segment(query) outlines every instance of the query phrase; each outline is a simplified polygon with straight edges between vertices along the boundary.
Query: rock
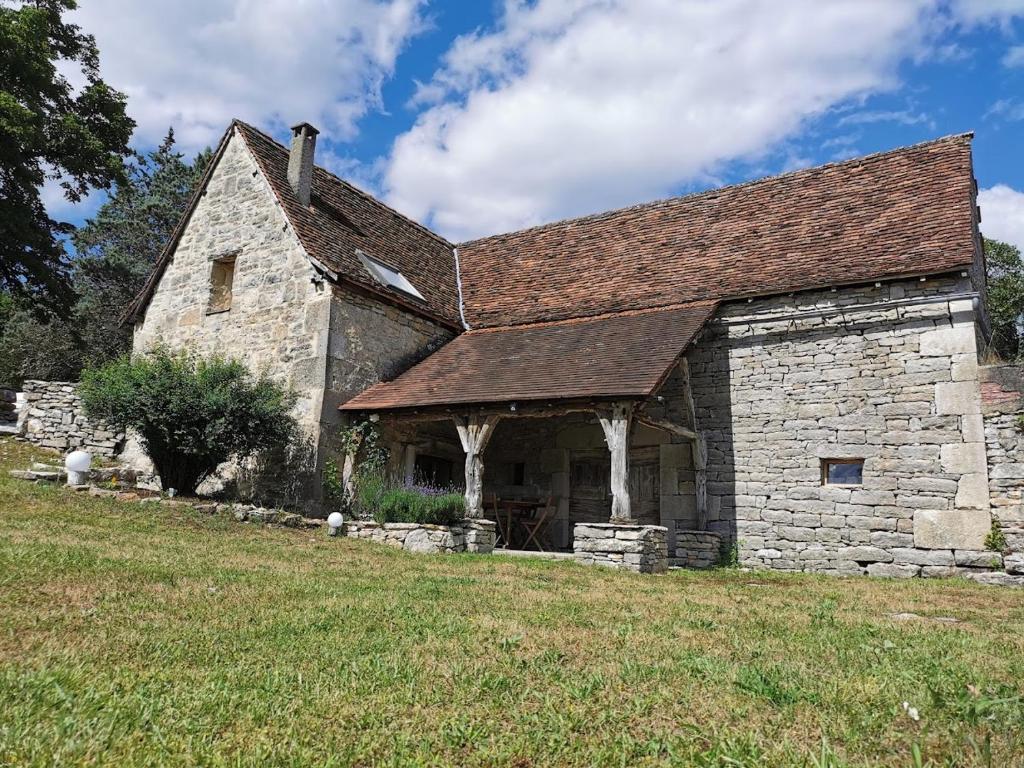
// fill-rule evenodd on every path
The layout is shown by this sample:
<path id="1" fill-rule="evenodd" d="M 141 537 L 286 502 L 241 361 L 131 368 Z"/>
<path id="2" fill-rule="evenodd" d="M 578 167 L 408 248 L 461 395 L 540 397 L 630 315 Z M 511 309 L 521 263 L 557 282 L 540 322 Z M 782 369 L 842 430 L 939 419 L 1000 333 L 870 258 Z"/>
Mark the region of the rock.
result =
<path id="1" fill-rule="evenodd" d="M 889 563 L 893 561 L 893 555 L 889 552 L 880 548 L 871 546 L 856 546 L 839 548 L 838 557 L 843 560 L 849 560 L 859 562 Z"/>
<path id="2" fill-rule="evenodd" d="M 113 498 L 118 496 L 118 491 L 100 488 L 94 486 L 89 488 L 89 495 L 93 497 L 98 497 Z"/>
<path id="3" fill-rule="evenodd" d="M 1003 558 L 1003 566 L 1007 574 L 1018 575 L 1024 575 L 1024 554 L 1019 553 L 1015 553 Z"/>
<path id="4" fill-rule="evenodd" d="M 987 550 L 973 551 L 975 550 L 956 550 L 954 553 L 955 564 L 962 567 L 983 568 L 999 569 L 1003 567 L 1003 558 L 1001 553 Z"/>
<path id="5" fill-rule="evenodd" d="M 867 566 L 867 571 L 869 575 L 877 577 L 892 578 L 913 578 L 920 575 L 921 567 L 917 565 L 898 565 L 890 563 L 872 563 Z"/>

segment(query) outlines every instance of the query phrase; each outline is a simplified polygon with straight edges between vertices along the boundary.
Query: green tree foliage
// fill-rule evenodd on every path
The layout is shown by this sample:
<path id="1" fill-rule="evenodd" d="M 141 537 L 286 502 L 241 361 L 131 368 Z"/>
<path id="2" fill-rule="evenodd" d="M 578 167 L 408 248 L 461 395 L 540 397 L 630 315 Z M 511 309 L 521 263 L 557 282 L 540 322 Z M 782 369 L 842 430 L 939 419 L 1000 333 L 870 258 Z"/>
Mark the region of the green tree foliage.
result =
<path id="1" fill-rule="evenodd" d="M 51 219 L 39 194 L 46 180 L 58 180 L 66 199 L 76 203 L 92 188 L 106 189 L 122 179 L 134 122 L 125 114 L 125 96 L 104 83 L 99 74 L 99 54 L 93 38 L 62 19 L 62 14 L 76 8 L 75 0 L 32 0 L 18 4 L 0 0 L 0 289 L 31 298 L 33 307 L 44 307 L 63 315 L 72 304 L 68 262 L 61 238 L 72 231 L 70 225 Z M 57 67 L 78 66 L 85 84 L 76 90 Z"/>
<path id="2" fill-rule="evenodd" d="M 131 328 L 119 324 L 122 311 L 139 291 L 185 210 L 189 200 L 213 155 L 209 149 L 199 154 L 190 165 L 174 147 L 174 133 L 170 130 L 160 147 L 150 153 L 136 156 L 126 169 L 126 176 L 91 220 L 78 229 L 71 237 L 77 255 L 71 263 L 72 280 L 78 294 L 67 319 L 51 313 L 41 319 L 26 300 L 8 295 L 6 322 L 0 322 L 0 378 L 15 384 L 26 378 L 76 380 L 83 367 L 99 365 L 120 355 L 130 348 Z M 0 318 L 4 318 L 4 305 L 0 302 Z"/>
<path id="3" fill-rule="evenodd" d="M 147 355 L 131 359 L 128 355 L 83 373 L 81 392 L 87 416 L 135 431 L 159 475 L 163 489 L 189 494 L 223 462 L 243 460 L 260 452 L 277 450 L 294 442 L 298 428 L 290 412 L 295 396 L 265 377 L 254 377 L 241 363 L 216 357 L 203 358 L 187 353 L 158 349 Z"/>
<path id="4" fill-rule="evenodd" d="M 1019 249 L 1012 245 L 986 238 L 984 242 L 988 277 L 987 300 L 992 330 L 992 346 L 995 352 L 1005 360 L 1012 361 L 1024 358 L 1024 345 L 1022 341 L 1022 325 L 1024 321 L 1024 266 Z"/>

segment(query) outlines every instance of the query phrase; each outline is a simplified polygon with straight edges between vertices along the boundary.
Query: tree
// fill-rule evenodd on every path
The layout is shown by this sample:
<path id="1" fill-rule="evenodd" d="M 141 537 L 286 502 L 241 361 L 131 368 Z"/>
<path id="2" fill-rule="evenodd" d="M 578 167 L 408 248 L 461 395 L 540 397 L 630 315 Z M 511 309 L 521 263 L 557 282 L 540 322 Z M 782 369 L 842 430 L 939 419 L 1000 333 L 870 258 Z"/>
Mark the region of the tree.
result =
<path id="1" fill-rule="evenodd" d="M 1024 345 L 1022 341 L 1022 325 L 1024 321 L 1024 266 L 1019 249 L 1010 244 L 986 238 L 984 242 L 987 267 L 987 301 L 992 331 L 992 347 L 1004 360 L 1017 360 L 1024 357 Z"/>
<path id="2" fill-rule="evenodd" d="M 76 8 L 75 0 L 36 0 L 15 4 L 0 0 L 0 288 L 33 299 L 33 306 L 46 306 L 51 312 L 66 314 L 74 297 L 68 279 L 69 266 L 61 238 L 71 232 L 71 225 L 51 219 L 39 193 L 46 180 L 58 181 L 67 200 L 77 202 L 92 188 L 106 189 L 123 178 L 129 140 L 135 124 L 125 112 L 125 96 L 104 83 L 99 74 L 99 54 L 93 38 L 62 19 L 62 14 Z M 58 70 L 58 63 L 78 65 L 85 82 L 78 90 Z"/>
<path id="3" fill-rule="evenodd" d="M 132 358 L 126 355 L 104 366 L 84 371 L 80 390 L 87 417 L 137 432 L 143 449 L 155 465 L 163 489 L 189 495 L 225 461 L 241 461 L 259 452 L 283 448 L 296 440 L 297 426 L 290 412 L 295 396 L 265 377 L 254 378 L 242 363 L 216 357 L 206 358 L 159 348 L 148 355 Z"/>
<path id="4" fill-rule="evenodd" d="M 131 328 L 119 325 L 121 312 L 138 293 L 181 217 L 213 154 L 211 149 L 203 150 L 190 165 L 174 147 L 174 130 L 170 130 L 160 146 L 150 153 L 136 155 L 126 168 L 126 176 L 93 217 L 71 235 L 76 255 L 71 262 L 71 275 L 78 294 L 68 318 L 39 313 L 28 300 L 7 295 L 7 322 L 0 322 L 0 378 L 15 384 L 26 378 L 77 380 L 83 367 L 99 365 L 124 353 L 131 347 Z"/>

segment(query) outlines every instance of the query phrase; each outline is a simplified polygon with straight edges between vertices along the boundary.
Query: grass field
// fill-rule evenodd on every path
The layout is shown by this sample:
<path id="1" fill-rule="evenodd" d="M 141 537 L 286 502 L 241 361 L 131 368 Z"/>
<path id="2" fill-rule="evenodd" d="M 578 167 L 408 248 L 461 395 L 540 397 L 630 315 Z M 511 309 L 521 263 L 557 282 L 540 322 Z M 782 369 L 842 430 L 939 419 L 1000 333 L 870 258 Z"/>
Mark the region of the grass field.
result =
<path id="1" fill-rule="evenodd" d="M 0 441 L 0 765 L 494 765 L 907 766 L 911 765 L 1024 765 L 1024 592 L 963 582 L 847 580 L 725 571 L 644 576 L 584 568 L 573 563 L 528 561 L 492 556 L 417 556 L 359 541 L 327 539 L 322 533 L 262 528 L 185 511 L 97 499 L 8 479 L 6 469 L 26 466 L 32 453 L 21 444 Z"/>

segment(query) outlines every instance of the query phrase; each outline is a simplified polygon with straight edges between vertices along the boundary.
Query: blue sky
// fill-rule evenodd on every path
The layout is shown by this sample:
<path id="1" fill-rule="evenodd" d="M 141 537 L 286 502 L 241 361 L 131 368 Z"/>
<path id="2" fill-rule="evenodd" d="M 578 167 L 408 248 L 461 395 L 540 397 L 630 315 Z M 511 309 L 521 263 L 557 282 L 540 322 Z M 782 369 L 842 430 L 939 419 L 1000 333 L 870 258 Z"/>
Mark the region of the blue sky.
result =
<path id="1" fill-rule="evenodd" d="M 976 164 L 985 234 L 1024 244 L 1024 0 L 602 0 L 431 2 L 412 0 L 186 0 L 143 4 L 119 0 L 85 0 L 75 17 L 99 41 L 103 76 L 127 93 L 139 150 L 152 147 L 171 124 L 188 152 L 215 142 L 232 116 L 243 118 L 284 140 L 290 123 L 308 119 L 321 129 L 318 161 L 451 238 L 458 240 L 825 163 L 972 129 Z M 54 213 L 78 222 L 96 208 L 100 195 L 71 210 L 50 191 L 47 198 Z"/>

